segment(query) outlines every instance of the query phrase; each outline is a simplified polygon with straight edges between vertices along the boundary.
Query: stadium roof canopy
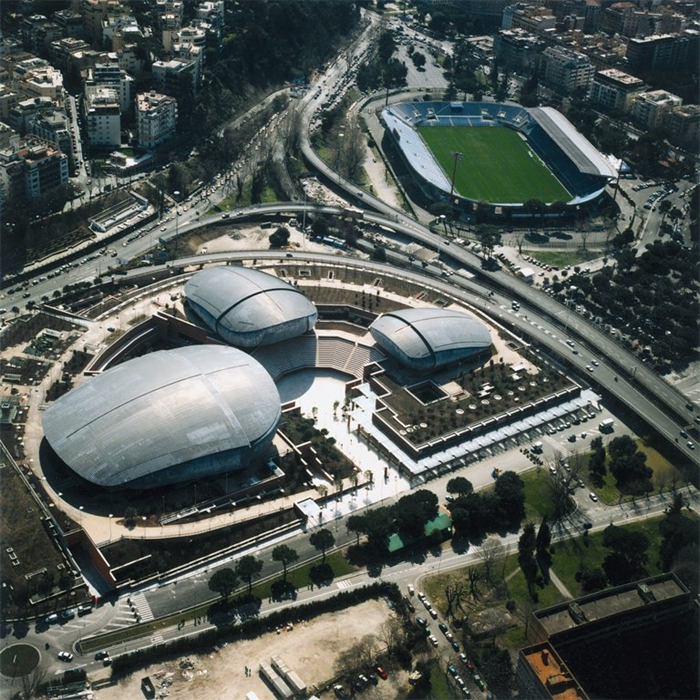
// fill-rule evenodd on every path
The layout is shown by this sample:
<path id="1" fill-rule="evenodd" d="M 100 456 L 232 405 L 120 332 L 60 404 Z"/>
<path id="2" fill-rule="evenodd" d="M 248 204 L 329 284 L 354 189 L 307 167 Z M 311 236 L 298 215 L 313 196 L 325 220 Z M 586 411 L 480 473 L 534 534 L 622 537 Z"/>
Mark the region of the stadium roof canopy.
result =
<path id="1" fill-rule="evenodd" d="M 424 114 L 416 111 L 415 123 L 411 125 L 410 120 L 400 118 L 392 108 L 386 108 L 382 114 L 386 126 L 397 136 L 404 154 L 409 157 L 413 168 L 424 178 L 443 190 L 450 191 L 450 182 L 439 164 L 416 129 L 420 122 L 425 118 Z"/>
<path id="2" fill-rule="evenodd" d="M 190 305 L 212 330 L 234 345 L 245 347 L 255 347 L 281 341 L 304 333 L 312 329 L 318 317 L 316 308 L 302 292 L 292 285 L 270 274 L 249 268 L 234 266 L 216 266 L 197 273 L 185 284 L 185 294 Z"/>
<path id="3" fill-rule="evenodd" d="M 614 168 L 583 135 L 579 133 L 569 120 L 556 110 L 550 107 L 536 107 L 529 110 L 530 114 L 561 148 L 581 172 L 591 175 L 611 178 L 617 176 Z"/>
<path id="4" fill-rule="evenodd" d="M 62 397 L 47 409 L 43 423 L 46 439 L 64 463 L 88 481 L 103 487 L 146 487 L 180 482 L 230 470 L 247 464 L 236 461 L 267 447 L 276 429 L 281 413 L 280 397 L 272 379 L 260 364 L 246 353 L 231 347 L 203 345 L 156 352 L 125 362 L 91 379 Z"/>

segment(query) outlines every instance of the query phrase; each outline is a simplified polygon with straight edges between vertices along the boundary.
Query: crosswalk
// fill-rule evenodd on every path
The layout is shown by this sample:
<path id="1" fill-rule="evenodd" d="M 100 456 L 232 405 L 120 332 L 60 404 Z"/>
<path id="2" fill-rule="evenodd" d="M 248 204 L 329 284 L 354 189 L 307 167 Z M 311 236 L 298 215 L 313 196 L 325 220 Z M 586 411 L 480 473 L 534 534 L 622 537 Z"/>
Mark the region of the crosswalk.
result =
<path id="1" fill-rule="evenodd" d="M 136 593 L 130 597 L 131 603 L 138 614 L 141 622 L 147 622 L 153 620 L 154 616 L 148 602 L 143 593 Z"/>
<path id="2" fill-rule="evenodd" d="M 345 580 L 336 582 L 337 589 L 346 589 L 352 587 L 353 583 L 348 580 Z"/>

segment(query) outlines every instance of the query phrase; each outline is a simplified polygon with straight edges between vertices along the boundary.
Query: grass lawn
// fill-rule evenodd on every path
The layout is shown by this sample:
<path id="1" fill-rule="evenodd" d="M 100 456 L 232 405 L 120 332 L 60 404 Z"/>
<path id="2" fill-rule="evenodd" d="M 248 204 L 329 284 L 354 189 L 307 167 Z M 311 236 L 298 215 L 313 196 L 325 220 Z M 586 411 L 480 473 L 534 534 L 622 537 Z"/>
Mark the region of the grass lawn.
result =
<path id="1" fill-rule="evenodd" d="M 508 591 L 520 610 L 526 609 L 527 605 L 531 603 L 526 580 L 522 571 L 518 571 L 508 582 Z M 536 587 L 538 599 L 535 609 L 540 609 L 548 607 L 564 601 L 565 599 L 553 583 L 550 582 L 542 588 Z M 512 556 L 517 560 L 517 554 Z"/>
<path id="2" fill-rule="evenodd" d="M 556 543 L 554 549 L 552 568 L 569 590 L 576 597 L 583 595 L 583 591 L 575 576 L 576 572 L 599 568 L 610 551 L 602 545 L 603 531 L 584 537 L 579 537 Z M 643 532 L 649 540 L 648 557 L 646 568 L 649 577 L 661 573 L 657 566 L 659 546 L 661 542 L 660 525 L 662 518 L 658 517 L 646 521 L 633 523 L 624 526 L 626 530 Z"/>
<path id="3" fill-rule="evenodd" d="M 552 518 L 554 514 L 554 509 L 549 485 L 550 483 L 550 476 L 546 469 L 539 467 L 535 469 L 519 475 L 525 485 L 525 521 L 531 520 L 538 525 L 543 518 Z"/>
<path id="4" fill-rule="evenodd" d="M 523 254 L 528 255 L 545 264 L 550 266 L 562 268 L 569 266 L 575 266 L 581 263 L 599 256 L 599 254 L 588 251 L 557 251 L 527 250 L 523 249 Z"/>
<path id="5" fill-rule="evenodd" d="M 462 197 L 493 203 L 518 203 L 533 198 L 549 203 L 557 200 L 568 201 L 571 197 L 567 191 L 515 130 L 504 127 L 430 127 L 424 126 L 417 129 L 451 182 L 455 162 L 452 154 L 460 151 L 464 159 L 456 164 L 455 189 Z"/>
<path id="6" fill-rule="evenodd" d="M 678 484 L 685 483 L 684 475 L 675 467 L 660 453 L 654 448 L 646 444 L 640 439 L 636 439 L 637 449 L 647 455 L 647 465 L 654 471 L 651 479 L 653 487 L 652 495 L 669 489 L 675 479 Z M 621 495 L 618 489 L 616 479 L 608 470 L 604 478 L 604 486 L 592 488 L 604 502 L 611 504 L 631 501 L 632 497 L 626 494 Z M 587 483 L 591 484 L 590 475 L 585 474 Z M 609 471 L 609 458 L 607 458 L 606 465 Z"/>

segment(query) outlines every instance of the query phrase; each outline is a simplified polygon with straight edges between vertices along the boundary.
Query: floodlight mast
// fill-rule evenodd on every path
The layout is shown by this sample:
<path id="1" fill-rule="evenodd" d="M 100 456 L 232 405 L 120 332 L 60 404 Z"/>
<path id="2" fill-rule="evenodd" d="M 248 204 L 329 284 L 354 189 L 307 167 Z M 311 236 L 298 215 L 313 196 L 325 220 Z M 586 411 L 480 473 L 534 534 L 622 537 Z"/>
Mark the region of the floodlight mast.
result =
<path id="1" fill-rule="evenodd" d="M 451 182 L 450 197 L 450 201 L 452 198 L 454 190 L 456 173 L 458 160 L 459 161 L 463 159 L 463 153 L 456 151 L 451 153 L 454 159 L 454 163 Z"/>

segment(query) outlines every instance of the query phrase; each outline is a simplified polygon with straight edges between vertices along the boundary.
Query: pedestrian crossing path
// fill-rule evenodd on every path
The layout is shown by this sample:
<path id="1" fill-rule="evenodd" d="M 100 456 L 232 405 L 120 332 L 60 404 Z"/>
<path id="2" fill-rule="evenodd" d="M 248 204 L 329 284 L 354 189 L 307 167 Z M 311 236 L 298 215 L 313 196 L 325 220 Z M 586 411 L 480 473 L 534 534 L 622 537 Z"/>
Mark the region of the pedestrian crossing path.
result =
<path id="1" fill-rule="evenodd" d="M 141 622 L 147 622 L 153 620 L 154 616 L 147 600 L 143 593 L 136 593 L 130 597 L 131 603 L 133 607 L 137 612 Z"/>
<path id="2" fill-rule="evenodd" d="M 352 587 L 353 583 L 348 580 L 345 580 L 336 582 L 337 589 L 346 589 Z"/>
<path id="3" fill-rule="evenodd" d="M 165 643 L 165 639 L 160 633 L 156 633 L 158 634 L 154 634 L 151 638 L 151 641 L 153 645 L 161 644 Z"/>

